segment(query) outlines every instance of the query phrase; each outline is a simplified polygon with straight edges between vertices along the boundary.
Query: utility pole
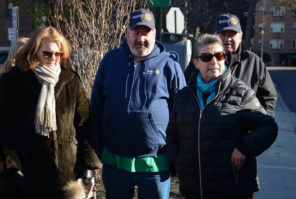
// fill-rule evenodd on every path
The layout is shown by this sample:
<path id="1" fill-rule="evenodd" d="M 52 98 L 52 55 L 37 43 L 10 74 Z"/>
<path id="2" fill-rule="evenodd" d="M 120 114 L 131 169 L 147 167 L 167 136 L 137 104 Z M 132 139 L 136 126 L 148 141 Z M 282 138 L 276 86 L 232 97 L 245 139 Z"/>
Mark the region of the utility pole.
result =
<path id="1" fill-rule="evenodd" d="M 245 39 L 244 44 L 247 50 L 248 49 L 249 51 L 250 47 L 250 44 L 251 38 L 253 27 L 254 13 L 257 1 L 258 0 L 250 0 L 248 1 L 249 3 L 248 13 L 247 17 L 248 15 L 247 22 L 245 32 Z"/>
<path id="2" fill-rule="evenodd" d="M 17 6 L 13 6 L 15 7 L 12 7 L 12 23 L 13 27 L 12 28 L 8 28 L 8 38 L 11 42 L 11 46 L 13 46 L 16 41 L 18 37 L 19 21 L 19 10 Z"/>
<path id="3" fill-rule="evenodd" d="M 260 56 L 262 59 L 263 61 L 263 57 L 264 41 L 264 32 L 265 20 L 266 4 L 266 0 L 264 0 L 264 6 L 263 4 L 264 11 L 262 15 L 262 25 L 261 29 L 262 27 L 261 32 L 261 52 Z"/>

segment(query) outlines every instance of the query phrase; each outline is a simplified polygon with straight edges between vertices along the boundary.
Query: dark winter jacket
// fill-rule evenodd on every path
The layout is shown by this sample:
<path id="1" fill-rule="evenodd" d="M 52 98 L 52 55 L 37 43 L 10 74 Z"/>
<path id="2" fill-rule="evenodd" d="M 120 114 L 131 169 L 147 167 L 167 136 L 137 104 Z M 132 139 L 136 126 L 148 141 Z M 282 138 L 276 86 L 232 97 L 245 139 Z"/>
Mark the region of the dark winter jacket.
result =
<path id="1" fill-rule="evenodd" d="M 245 49 L 241 44 L 238 49 L 234 54 L 231 54 L 230 58 L 228 57 L 228 64 L 232 72 L 233 76 L 241 80 L 248 86 L 253 89 L 257 97 L 261 104 L 266 110 L 270 114 L 274 115 L 274 109 L 276 105 L 277 97 L 277 93 L 275 89 L 271 78 L 269 72 L 268 72 L 262 59 L 255 54 Z"/>
<path id="2" fill-rule="evenodd" d="M 227 66 L 230 67 L 232 75 L 237 78 L 241 80 L 248 86 L 253 89 L 257 97 L 261 104 L 266 110 L 269 114 L 273 115 L 277 99 L 277 94 L 273 84 L 272 80 L 268 71 L 265 66 L 263 60 L 255 54 L 245 49 L 241 44 L 236 52 L 232 54 L 227 57 Z M 190 77 L 196 70 L 193 63 L 191 61 L 185 71 L 185 77 L 188 82 Z"/>
<path id="3" fill-rule="evenodd" d="M 94 169 L 98 168 L 99 161 L 93 149 L 94 131 L 91 125 L 88 101 L 84 92 L 80 79 L 74 72 L 63 69 L 60 74 L 59 79 L 55 87 L 57 130 L 50 133 L 49 138 L 40 135 L 35 132 L 34 118 L 41 85 L 32 71 L 22 72 L 16 67 L 9 73 L 5 74 L 1 77 L 0 92 L 0 167 L 0 175 L 4 176 L 14 171 L 20 170 L 24 175 L 26 185 L 26 189 L 30 195 L 29 199 L 42 198 L 55 199 L 63 187 L 68 181 L 80 176 L 84 169 Z"/>
<path id="4" fill-rule="evenodd" d="M 175 102 L 167 132 L 167 145 L 169 164 L 171 169 L 176 172 L 180 183 L 180 192 L 186 196 L 206 199 L 209 198 L 224 197 L 225 198 L 248 194 L 258 190 L 256 157 L 269 147 L 275 141 L 277 134 L 277 126 L 273 117 L 267 114 L 255 96 L 254 92 L 241 81 L 231 76 L 230 72 L 228 69 L 221 77 L 217 84 L 215 97 L 206 106 L 202 112 L 197 97 L 196 79 L 198 71 L 192 76 L 188 86 L 182 89 L 176 96 Z M 231 162 L 231 155 L 234 148 L 238 148 L 247 157 L 243 166 L 240 170 L 235 169 Z"/>
<path id="5" fill-rule="evenodd" d="M 176 92 L 185 86 L 185 79 L 179 64 L 170 57 L 169 53 L 165 52 L 162 44 L 157 42 L 151 54 L 146 58 L 140 62 L 136 63 L 130 51 L 126 41 L 124 41 L 120 47 L 112 50 L 107 53 L 101 62 L 96 76 L 92 92 L 91 105 L 91 109 L 96 127 L 97 134 L 100 135 L 100 146 L 97 154 L 101 154 L 103 148 L 105 147 L 111 152 L 115 154 L 127 157 L 142 157 L 153 156 L 163 153 L 165 144 L 166 131 L 169 119 L 169 114 Z"/>

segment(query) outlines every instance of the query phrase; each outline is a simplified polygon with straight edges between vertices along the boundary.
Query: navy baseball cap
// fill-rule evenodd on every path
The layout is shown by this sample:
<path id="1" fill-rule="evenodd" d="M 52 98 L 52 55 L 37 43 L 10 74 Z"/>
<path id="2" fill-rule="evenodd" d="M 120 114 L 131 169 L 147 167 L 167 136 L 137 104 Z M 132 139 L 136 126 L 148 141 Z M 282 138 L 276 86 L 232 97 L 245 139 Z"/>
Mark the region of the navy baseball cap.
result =
<path id="1" fill-rule="evenodd" d="M 218 18 L 216 26 L 216 33 L 220 33 L 227 30 L 231 30 L 237 32 L 242 32 L 242 31 L 239 19 L 237 16 L 229 13 L 227 13 L 220 15 Z"/>
<path id="2" fill-rule="evenodd" d="M 153 13 L 151 11 L 144 9 L 140 9 L 133 12 L 130 17 L 129 24 L 129 28 L 132 30 L 141 25 L 149 27 L 151 29 L 155 29 L 155 21 Z"/>

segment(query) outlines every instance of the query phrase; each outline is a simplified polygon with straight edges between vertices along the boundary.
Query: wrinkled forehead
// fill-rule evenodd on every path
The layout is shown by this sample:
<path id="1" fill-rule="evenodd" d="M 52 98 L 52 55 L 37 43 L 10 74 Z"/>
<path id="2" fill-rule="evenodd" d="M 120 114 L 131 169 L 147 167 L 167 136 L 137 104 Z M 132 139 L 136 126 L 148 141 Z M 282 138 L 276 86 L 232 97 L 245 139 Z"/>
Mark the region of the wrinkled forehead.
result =
<path id="1" fill-rule="evenodd" d="M 223 46 L 220 44 L 216 42 L 211 44 L 206 44 L 202 47 L 201 47 L 199 51 L 199 56 L 202 53 L 209 53 L 213 54 L 217 52 L 223 52 L 224 50 L 223 51 Z"/>
<path id="2" fill-rule="evenodd" d="M 242 32 L 238 32 L 231 30 L 224 30 L 226 31 L 222 31 L 222 32 L 218 34 L 223 36 L 226 37 L 234 37 L 234 36 L 242 34 Z"/>
<path id="3" fill-rule="evenodd" d="M 61 49 L 61 43 L 57 41 L 54 41 L 47 39 L 43 40 L 42 40 L 41 44 L 40 42 L 39 50 L 45 49 L 49 49 L 53 48 L 57 49 Z"/>

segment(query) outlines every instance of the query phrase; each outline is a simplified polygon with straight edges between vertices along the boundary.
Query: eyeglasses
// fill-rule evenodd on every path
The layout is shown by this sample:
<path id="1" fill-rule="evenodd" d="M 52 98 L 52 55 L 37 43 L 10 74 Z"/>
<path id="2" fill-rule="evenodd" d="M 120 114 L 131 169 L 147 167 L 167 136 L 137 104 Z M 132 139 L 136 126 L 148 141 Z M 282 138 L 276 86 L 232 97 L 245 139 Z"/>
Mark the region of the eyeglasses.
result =
<path id="1" fill-rule="evenodd" d="M 57 52 L 43 51 L 43 56 L 46 58 L 50 58 L 54 55 L 56 55 L 54 56 L 58 58 L 62 56 L 63 56 L 63 52 Z"/>
<path id="2" fill-rule="evenodd" d="M 199 56 L 197 57 L 201 59 L 201 61 L 206 62 L 207 62 L 211 61 L 214 56 L 215 56 L 218 61 L 224 60 L 225 58 L 225 53 L 223 52 L 218 52 L 214 54 L 207 53 L 203 53 Z"/>

